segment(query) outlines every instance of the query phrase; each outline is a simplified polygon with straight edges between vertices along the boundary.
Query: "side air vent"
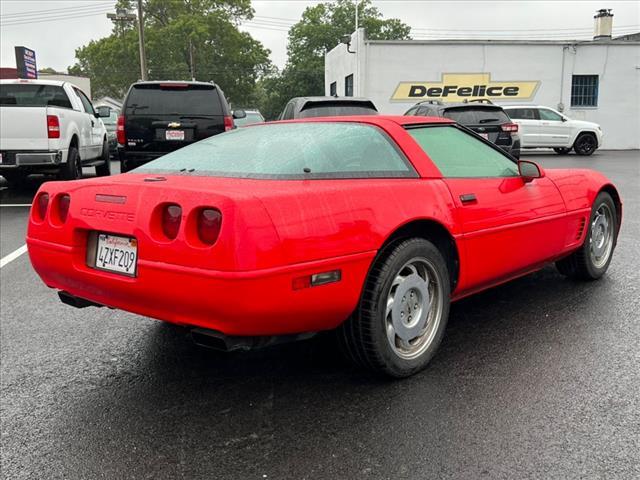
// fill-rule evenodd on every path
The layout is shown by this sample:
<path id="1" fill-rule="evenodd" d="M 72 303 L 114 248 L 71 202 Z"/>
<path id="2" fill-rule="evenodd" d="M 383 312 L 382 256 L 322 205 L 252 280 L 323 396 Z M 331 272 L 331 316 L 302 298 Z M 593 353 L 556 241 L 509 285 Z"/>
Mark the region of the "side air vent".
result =
<path id="1" fill-rule="evenodd" d="M 581 239 L 584 232 L 585 227 L 586 223 L 586 218 L 582 217 L 584 218 L 579 219 L 577 232 L 576 239 L 578 241 Z"/>

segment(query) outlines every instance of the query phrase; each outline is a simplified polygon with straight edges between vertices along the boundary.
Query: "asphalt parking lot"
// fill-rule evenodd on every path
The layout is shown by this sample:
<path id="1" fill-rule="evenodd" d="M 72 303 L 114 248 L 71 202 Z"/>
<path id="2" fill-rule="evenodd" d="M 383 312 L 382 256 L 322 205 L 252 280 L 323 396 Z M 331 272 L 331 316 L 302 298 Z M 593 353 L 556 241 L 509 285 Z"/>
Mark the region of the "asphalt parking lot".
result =
<path id="1" fill-rule="evenodd" d="M 244 354 L 225 355 L 196 348 L 182 332 L 152 320 L 112 310 L 90 308 L 78 310 L 65 306 L 36 277 L 25 254 L 2 266 L 0 273 L 1 477 L 14 479 L 167 478 L 291 479 L 574 478 L 640 478 L 640 152 L 601 152 L 587 158 L 540 153 L 523 155 L 546 167 L 590 167 L 604 172 L 617 184 L 624 201 L 623 227 L 611 267 L 605 278 L 595 283 L 574 283 L 559 275 L 552 267 L 455 304 L 441 349 L 427 370 L 405 381 L 387 381 L 368 375 L 344 362 L 327 337 Z M 0 186 L 0 254 L 3 258 L 23 245 L 28 207 L 18 205 L 30 204 L 38 179 L 27 190 L 15 191 Z"/>

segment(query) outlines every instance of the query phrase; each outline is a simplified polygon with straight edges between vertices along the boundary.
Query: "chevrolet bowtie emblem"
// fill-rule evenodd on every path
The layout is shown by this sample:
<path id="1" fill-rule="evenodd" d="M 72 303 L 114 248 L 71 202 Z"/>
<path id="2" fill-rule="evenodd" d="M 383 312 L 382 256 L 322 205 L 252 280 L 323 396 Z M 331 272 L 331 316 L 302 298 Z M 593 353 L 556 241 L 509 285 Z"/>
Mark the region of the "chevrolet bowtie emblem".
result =
<path id="1" fill-rule="evenodd" d="M 181 126 L 182 125 L 178 122 L 172 122 L 168 124 L 169 129 L 170 128 L 177 128 Z"/>

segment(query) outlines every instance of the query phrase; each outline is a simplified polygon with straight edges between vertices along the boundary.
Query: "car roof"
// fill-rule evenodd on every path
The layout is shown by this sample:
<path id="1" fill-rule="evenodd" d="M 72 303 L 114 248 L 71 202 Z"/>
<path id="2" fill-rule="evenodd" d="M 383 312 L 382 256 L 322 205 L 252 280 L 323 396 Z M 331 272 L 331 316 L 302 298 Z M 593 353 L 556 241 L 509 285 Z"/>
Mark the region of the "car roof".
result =
<path id="1" fill-rule="evenodd" d="M 503 108 L 507 109 L 520 108 L 546 108 L 553 109 L 555 108 L 543 105 L 518 105 L 520 104 L 515 105 L 511 104 L 512 105 L 503 105 Z"/>
<path id="2" fill-rule="evenodd" d="M 133 86 L 140 85 L 148 85 L 171 84 L 177 84 L 198 85 L 202 85 L 213 86 L 217 87 L 217 85 L 212 82 L 193 81 L 179 80 L 154 80 L 150 81 L 138 81 L 133 84 Z"/>
<path id="3" fill-rule="evenodd" d="M 291 101 L 302 102 L 320 102 L 324 101 L 335 102 L 368 102 L 373 103 L 370 99 L 362 97 L 350 97 L 316 96 L 309 96 L 305 97 L 295 97 L 291 99 Z"/>
<path id="4" fill-rule="evenodd" d="M 343 122 L 364 123 L 382 126 L 386 123 L 391 122 L 401 126 L 405 126 L 425 124 L 451 124 L 456 123 L 452 120 L 447 118 L 439 117 L 412 116 L 392 115 L 356 115 L 354 116 L 315 117 L 278 121 L 269 123 L 295 123 L 318 122 L 332 122 L 339 123 Z"/>
<path id="5" fill-rule="evenodd" d="M 51 80 L 29 79 L 0 79 L 0 84 L 24 84 L 43 85 L 62 86 L 66 83 L 70 83 L 71 82 L 56 80 Z"/>

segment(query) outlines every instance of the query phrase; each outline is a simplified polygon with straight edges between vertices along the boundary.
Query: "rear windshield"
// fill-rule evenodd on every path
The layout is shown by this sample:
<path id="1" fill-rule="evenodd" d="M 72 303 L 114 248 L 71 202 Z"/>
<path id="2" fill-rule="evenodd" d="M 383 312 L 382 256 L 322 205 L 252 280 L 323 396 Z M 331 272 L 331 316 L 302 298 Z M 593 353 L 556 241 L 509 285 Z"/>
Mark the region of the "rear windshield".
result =
<path id="1" fill-rule="evenodd" d="M 151 84 L 136 85 L 132 88 L 126 101 L 126 115 L 208 115 L 223 115 L 223 109 L 216 88 L 212 85 L 199 85 L 179 84 L 173 85 Z"/>
<path id="2" fill-rule="evenodd" d="M 355 102 L 337 102 L 333 103 L 329 102 L 318 103 L 308 102 L 303 108 L 299 115 L 300 118 L 306 118 L 330 116 L 344 116 L 367 115 L 375 115 L 379 113 L 371 103 L 367 102 L 363 102 L 359 103 Z"/>
<path id="3" fill-rule="evenodd" d="M 41 107 L 52 106 L 72 109 L 69 98 L 61 86 L 49 85 L 21 84 L 0 84 L 0 105 L 7 106 Z"/>
<path id="4" fill-rule="evenodd" d="M 481 109 L 471 107 L 473 108 L 452 108 L 444 111 L 443 116 L 464 125 L 493 124 L 498 124 L 509 123 L 510 119 L 502 109 L 481 108 Z"/>
<path id="5" fill-rule="evenodd" d="M 174 173 L 214 176 L 250 178 L 294 179 L 313 178 L 363 178 L 416 177 L 416 172 L 397 147 L 384 132 L 376 127 L 357 123 L 339 123 L 320 122 L 314 123 L 264 124 L 241 128 L 209 138 L 168 154 L 138 168 L 135 172 Z"/>

